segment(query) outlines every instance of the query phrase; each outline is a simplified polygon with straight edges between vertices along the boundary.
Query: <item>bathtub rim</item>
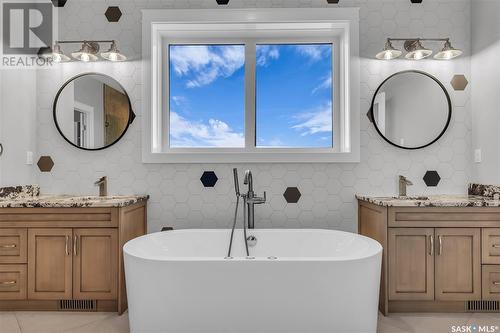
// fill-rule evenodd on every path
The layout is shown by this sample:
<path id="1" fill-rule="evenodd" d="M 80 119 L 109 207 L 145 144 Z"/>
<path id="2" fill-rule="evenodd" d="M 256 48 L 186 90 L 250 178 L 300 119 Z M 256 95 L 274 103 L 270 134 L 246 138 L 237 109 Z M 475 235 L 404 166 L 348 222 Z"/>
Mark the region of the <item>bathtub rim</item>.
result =
<path id="1" fill-rule="evenodd" d="M 361 256 L 353 257 L 344 256 L 340 257 L 277 257 L 275 260 L 268 257 L 251 257 L 252 259 L 245 257 L 234 257 L 231 259 L 227 259 L 223 256 L 217 257 L 172 257 L 158 258 L 140 255 L 136 253 L 132 253 L 130 248 L 134 242 L 150 237 L 153 235 L 168 233 L 169 234 L 175 233 L 179 234 L 197 232 L 207 232 L 212 233 L 224 231 L 229 233 L 231 229 L 182 229 L 167 231 L 163 231 L 147 234 L 130 240 L 124 244 L 122 249 L 125 256 L 129 256 L 143 261 L 160 262 L 225 262 L 229 263 L 244 262 L 334 262 L 351 262 L 367 260 L 374 257 L 381 256 L 383 251 L 382 245 L 377 241 L 371 238 L 358 234 L 339 230 L 319 229 L 255 229 L 256 231 L 275 232 L 302 232 L 307 231 L 333 233 L 339 233 L 353 235 L 362 239 L 368 242 L 370 247 L 366 254 Z M 242 229 L 236 229 L 236 231 L 242 231 Z"/>

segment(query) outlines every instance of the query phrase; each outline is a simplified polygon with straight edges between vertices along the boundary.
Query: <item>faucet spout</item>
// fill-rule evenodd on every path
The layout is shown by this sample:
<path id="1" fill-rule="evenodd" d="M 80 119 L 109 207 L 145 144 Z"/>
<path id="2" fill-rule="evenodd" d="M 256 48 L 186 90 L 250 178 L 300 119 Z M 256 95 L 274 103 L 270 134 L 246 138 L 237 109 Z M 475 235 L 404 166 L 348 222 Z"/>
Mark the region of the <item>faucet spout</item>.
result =
<path id="1" fill-rule="evenodd" d="M 248 185 L 248 190 L 249 192 L 253 192 L 253 176 L 251 171 L 250 170 L 246 170 L 248 171 L 245 171 L 244 184 L 247 185 Z"/>
<path id="2" fill-rule="evenodd" d="M 107 177 L 105 176 L 103 177 L 102 177 L 95 182 L 94 185 L 99 187 L 99 196 L 104 197 L 108 195 L 107 188 Z"/>
<path id="3" fill-rule="evenodd" d="M 411 186 L 414 184 L 404 176 L 400 175 L 399 178 L 399 196 L 402 197 L 406 197 L 407 195 L 407 186 Z"/>

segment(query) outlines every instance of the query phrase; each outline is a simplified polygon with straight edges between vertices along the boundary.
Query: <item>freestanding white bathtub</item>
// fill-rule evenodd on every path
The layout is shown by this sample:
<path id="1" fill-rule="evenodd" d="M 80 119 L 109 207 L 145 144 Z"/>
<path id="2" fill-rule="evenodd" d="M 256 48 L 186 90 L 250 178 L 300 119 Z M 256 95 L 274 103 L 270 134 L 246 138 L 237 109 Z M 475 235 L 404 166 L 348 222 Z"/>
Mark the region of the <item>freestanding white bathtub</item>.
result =
<path id="1" fill-rule="evenodd" d="M 250 332 L 254 333 L 291 332 L 303 333 L 336 332 L 342 333 L 355 332 L 365 333 L 376 332 L 382 248 L 377 241 L 359 235 L 338 231 L 316 230 L 264 230 L 256 229 L 247 234 L 257 236 L 257 245 L 249 249 L 251 258 L 246 258 L 242 230 L 236 230 L 232 255 L 234 259 L 225 259 L 231 230 L 183 230 L 149 234 L 130 241 L 124 245 L 124 255 L 129 311 L 130 328 L 132 333 L 157 333 L 198 332 L 229 333 Z"/>

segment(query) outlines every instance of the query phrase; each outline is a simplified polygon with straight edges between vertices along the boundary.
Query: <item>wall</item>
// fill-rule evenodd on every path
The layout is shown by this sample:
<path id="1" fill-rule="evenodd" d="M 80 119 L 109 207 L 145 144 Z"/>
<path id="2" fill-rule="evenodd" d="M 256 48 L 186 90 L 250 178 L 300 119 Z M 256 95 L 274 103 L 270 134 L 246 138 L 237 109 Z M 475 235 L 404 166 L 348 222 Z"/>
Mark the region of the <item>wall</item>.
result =
<path id="1" fill-rule="evenodd" d="M 472 71 L 471 75 L 474 83 L 471 95 L 471 100 L 474 106 L 473 113 L 473 148 L 482 150 L 482 163 L 474 165 L 473 179 L 478 182 L 500 184 L 500 116 L 498 110 L 500 103 L 500 27 L 500 2 L 492 0 L 474 0 L 474 5 L 472 9 L 472 50 L 473 54 L 471 62 Z"/>
<path id="2" fill-rule="evenodd" d="M 60 11 L 60 37 L 64 39 L 118 39 L 121 50 L 132 59 L 122 64 L 101 63 L 95 64 L 63 64 L 52 70 L 40 70 L 38 74 L 38 154 L 51 155 L 56 163 L 51 174 L 37 173 L 43 192 L 74 193 L 98 193 L 91 183 L 100 176 L 107 175 L 109 179 L 109 191 L 114 194 L 147 193 L 151 195 L 148 215 L 150 231 L 156 231 L 165 225 L 178 228 L 211 227 L 227 227 L 231 222 L 234 200 L 231 167 L 252 168 L 258 194 L 266 189 L 270 203 L 256 207 L 257 227 L 308 227 L 331 228 L 352 231 L 357 230 L 357 212 L 354 193 L 395 194 L 397 190 L 397 174 L 404 174 L 416 184 L 408 190 L 410 194 L 449 193 L 464 193 L 471 174 L 471 140 L 470 87 L 461 92 L 454 91 L 449 83 L 455 73 L 470 76 L 470 0 L 425 0 L 421 5 L 413 5 L 407 0 L 341 0 L 341 6 L 360 7 L 361 49 L 362 60 L 361 65 L 361 163 L 357 164 L 163 165 L 142 164 L 140 147 L 141 107 L 141 8 L 216 8 L 215 0 L 144 0 L 82 1 L 70 0 Z M 421 69 L 438 77 L 450 92 L 455 107 L 450 129 L 438 143 L 426 149 L 412 152 L 397 149 L 389 145 L 379 137 L 365 115 L 378 84 L 391 73 L 408 69 Z M 105 72 L 118 79 L 129 93 L 138 117 L 122 141 L 109 149 L 97 152 L 85 152 L 74 149 L 59 136 L 52 122 L 51 104 L 58 87 L 67 79 L 79 72 Z M 402 60 L 387 62 L 374 60 L 374 55 L 382 48 L 387 36 L 409 36 L 451 37 L 454 44 L 465 51 L 465 56 L 452 62 L 423 61 L 418 63 Z M 326 7 L 326 0 L 231 0 L 228 8 L 245 7 Z M 204 189 L 199 179 L 204 170 L 214 170 L 220 179 L 214 189 Z M 103 15 L 108 5 L 119 5 L 124 15 L 118 23 L 108 23 Z M 443 178 L 438 188 L 427 188 L 422 179 L 427 170 L 437 170 Z M 287 186 L 297 186 L 303 195 L 298 204 L 287 204 L 282 195 Z M 441 45 L 430 45 L 435 50 Z"/>
<path id="3" fill-rule="evenodd" d="M 0 186 L 9 186 L 23 184 L 30 184 L 36 181 L 36 175 L 34 172 L 34 166 L 26 164 L 26 155 L 28 151 L 34 152 L 36 148 L 36 114 L 37 106 L 36 97 L 37 93 L 36 78 L 36 70 L 2 70 L 0 76 L 1 84 L 0 97 L 0 141 L 3 145 L 4 151 L 2 156 L 0 156 Z"/>

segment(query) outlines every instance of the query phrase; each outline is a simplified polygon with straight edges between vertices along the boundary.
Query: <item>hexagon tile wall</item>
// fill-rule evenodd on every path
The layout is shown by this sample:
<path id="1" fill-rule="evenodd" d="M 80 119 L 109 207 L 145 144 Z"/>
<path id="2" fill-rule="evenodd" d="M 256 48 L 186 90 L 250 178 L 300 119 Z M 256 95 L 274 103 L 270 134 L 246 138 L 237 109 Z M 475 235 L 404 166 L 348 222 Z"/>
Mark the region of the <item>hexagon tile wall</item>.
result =
<path id="1" fill-rule="evenodd" d="M 110 194 L 148 193 L 151 197 L 148 207 L 148 231 L 155 232 L 167 225 L 176 229 L 195 228 L 226 228 L 231 226 L 235 201 L 232 168 L 253 169 L 255 190 L 260 195 L 267 190 L 268 202 L 255 208 L 256 228 L 328 228 L 355 232 L 357 228 L 357 207 L 354 193 L 384 195 L 397 194 L 396 177 L 400 174 L 416 181 L 411 192 L 426 195 L 441 193 L 466 193 L 472 165 L 470 90 L 454 91 L 448 83 L 456 72 L 470 78 L 470 62 L 467 56 L 445 63 L 433 60 L 411 63 L 412 68 L 428 72 L 447 84 L 453 103 L 453 117 L 448 131 L 439 142 L 422 151 L 408 152 L 394 148 L 381 139 L 366 116 L 375 90 L 386 77 L 395 72 L 408 69 L 405 61 L 388 63 L 373 59 L 388 36 L 450 36 L 466 53 L 470 54 L 470 26 L 471 0 L 426 0 L 417 5 L 407 0 L 341 0 L 338 5 L 329 5 L 326 0 L 230 0 L 229 4 L 232 8 L 277 7 L 360 7 L 360 130 L 361 154 L 360 163 L 330 164 L 143 164 L 141 160 L 141 121 L 135 121 L 121 141 L 109 149 L 89 154 L 71 149 L 55 131 L 52 122 L 52 101 L 59 87 L 69 78 L 85 71 L 97 70 L 116 78 L 129 93 L 134 111 L 140 119 L 142 112 L 142 74 L 141 9 L 209 8 L 222 10 L 215 0 L 134 0 L 92 1 L 89 7 L 86 1 L 69 0 L 59 14 L 59 38 L 67 40 L 78 39 L 117 39 L 123 53 L 135 60 L 122 63 L 90 64 L 71 63 L 57 66 L 49 71 L 37 71 L 37 124 L 36 133 L 37 149 L 58 162 L 50 173 L 35 173 L 45 193 L 89 194 L 94 192 L 93 181 L 101 176 L 108 176 Z M 438 187 L 428 187 L 420 180 L 427 170 L 436 170 L 442 178 Z M 110 5 L 119 7 L 123 14 L 119 21 L 110 25 L 103 14 Z M 215 188 L 206 189 L 200 179 L 204 171 L 214 171 L 218 178 Z M 296 204 L 288 204 L 283 195 L 287 187 L 297 187 L 302 195 Z"/>

